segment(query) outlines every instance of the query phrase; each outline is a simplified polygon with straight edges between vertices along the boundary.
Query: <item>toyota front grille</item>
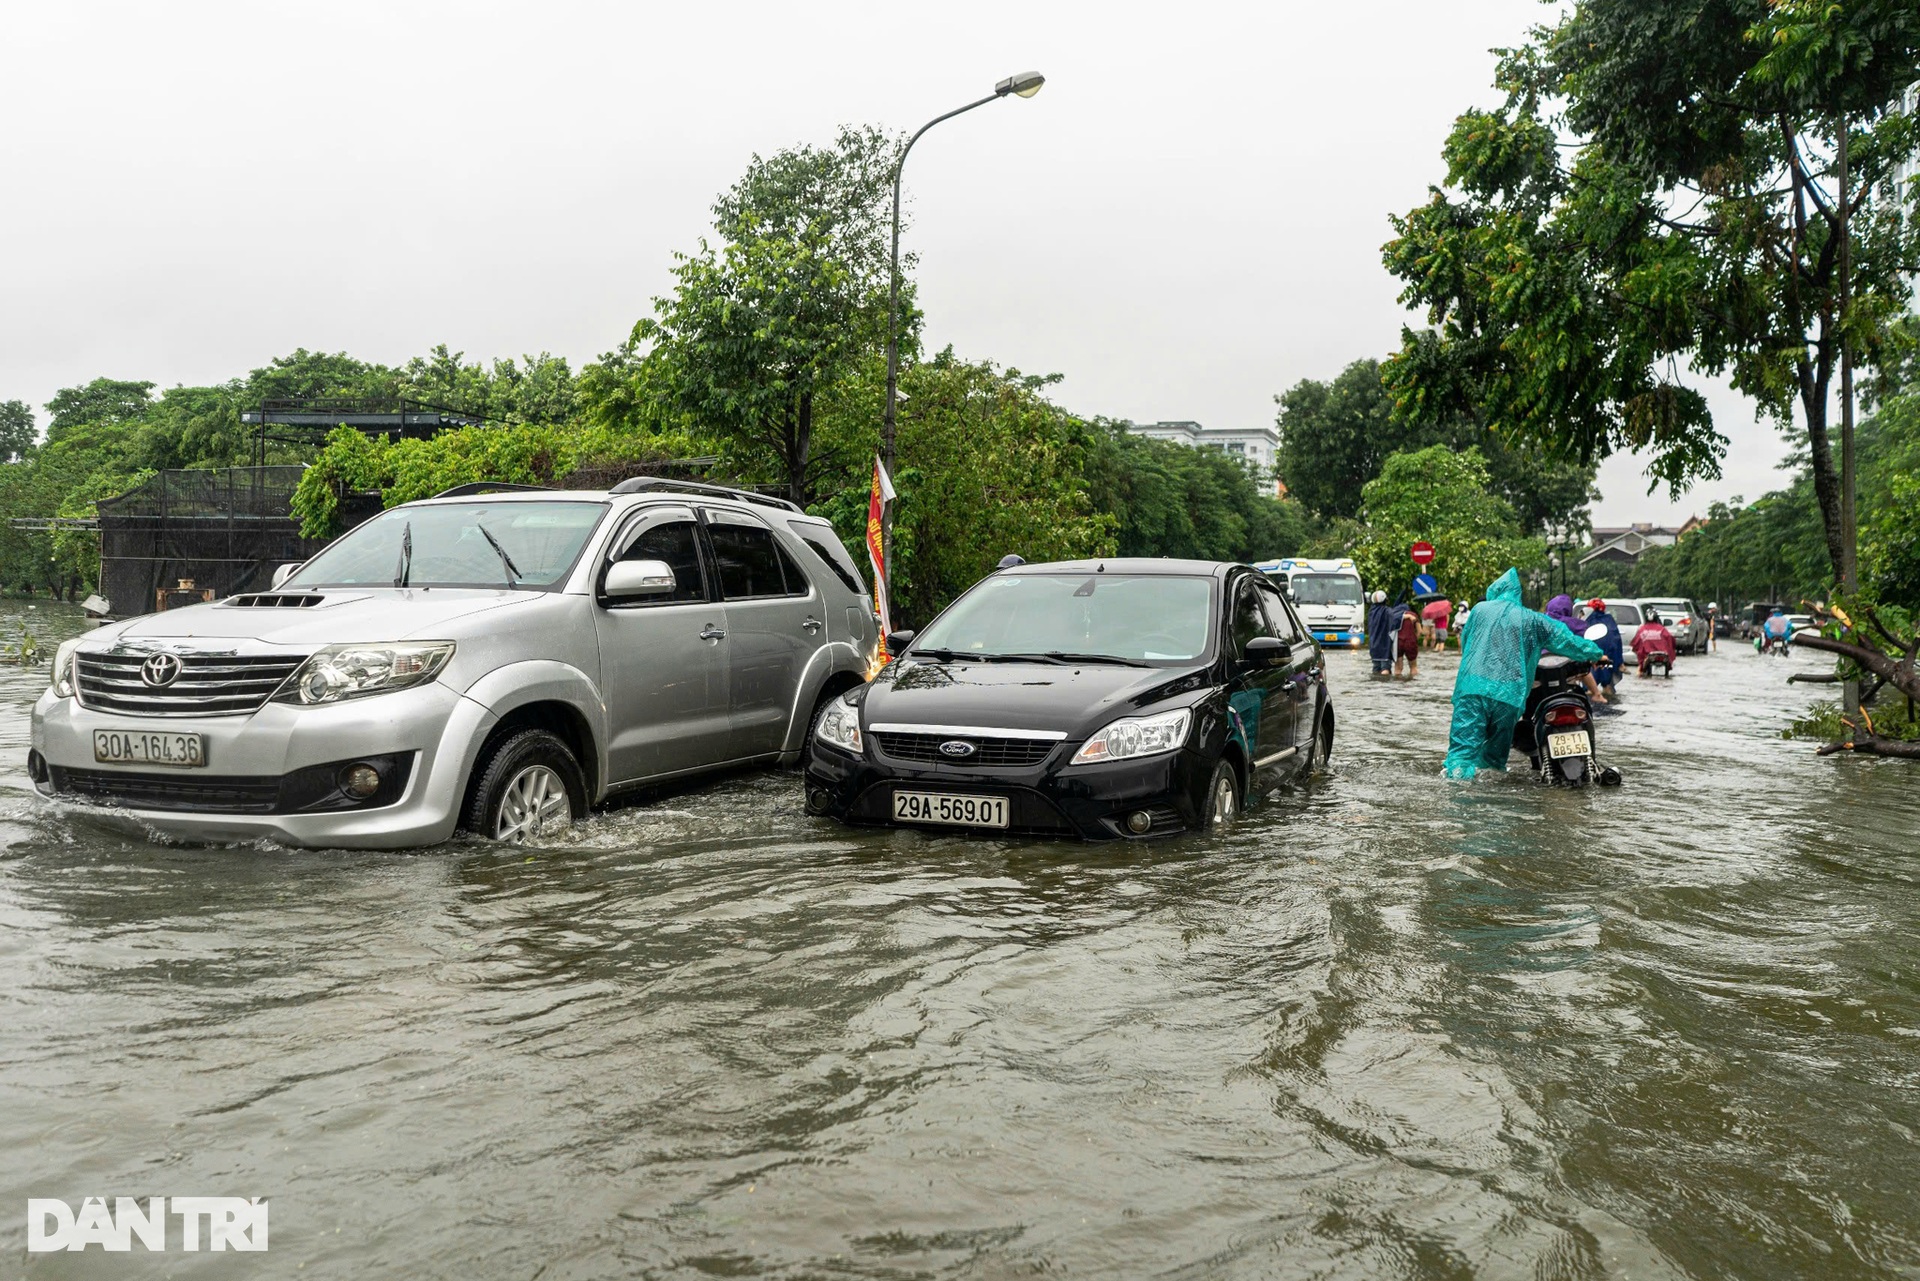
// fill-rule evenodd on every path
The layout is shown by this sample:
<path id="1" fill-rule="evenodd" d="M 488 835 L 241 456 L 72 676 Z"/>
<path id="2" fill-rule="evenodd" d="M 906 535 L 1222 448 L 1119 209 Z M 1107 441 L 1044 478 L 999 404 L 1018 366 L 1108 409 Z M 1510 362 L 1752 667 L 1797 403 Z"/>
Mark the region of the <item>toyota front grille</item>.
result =
<path id="1" fill-rule="evenodd" d="M 94 710 L 129 715 L 172 716 L 244 715 L 258 710 L 305 658 L 301 655 L 257 656 L 165 653 L 178 660 L 178 667 L 162 663 L 159 671 L 143 671 L 155 654 L 138 652 L 80 652 L 76 655 L 78 695 L 82 705 Z M 171 678 L 157 682 L 149 676 L 167 677 Z"/>

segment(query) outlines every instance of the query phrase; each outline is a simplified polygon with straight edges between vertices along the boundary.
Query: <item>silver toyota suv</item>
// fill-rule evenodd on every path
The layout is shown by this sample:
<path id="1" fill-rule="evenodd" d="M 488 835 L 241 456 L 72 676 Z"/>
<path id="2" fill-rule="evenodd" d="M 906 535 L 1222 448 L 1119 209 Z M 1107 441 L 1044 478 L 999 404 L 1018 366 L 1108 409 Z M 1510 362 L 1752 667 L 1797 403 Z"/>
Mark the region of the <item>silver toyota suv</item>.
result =
<path id="1" fill-rule="evenodd" d="M 29 774 L 42 795 L 105 808 L 102 812 L 174 838 L 210 842 L 263 837 L 308 847 L 395 848 L 439 843 L 458 829 L 518 841 L 576 820 L 613 793 L 719 767 L 798 761 L 817 710 L 864 678 L 878 630 L 858 572 L 830 525 L 787 502 L 714 486 L 641 479 L 598 493 L 469 486 L 388 510 L 337 540 L 267 591 L 115 623 L 62 645 L 33 714 Z"/>

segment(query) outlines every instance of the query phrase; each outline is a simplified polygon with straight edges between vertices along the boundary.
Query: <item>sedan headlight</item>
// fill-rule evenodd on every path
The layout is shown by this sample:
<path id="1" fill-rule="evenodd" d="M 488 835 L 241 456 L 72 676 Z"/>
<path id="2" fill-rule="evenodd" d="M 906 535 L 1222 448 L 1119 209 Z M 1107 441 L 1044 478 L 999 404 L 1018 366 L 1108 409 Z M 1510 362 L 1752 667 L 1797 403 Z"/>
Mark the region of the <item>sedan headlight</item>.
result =
<path id="1" fill-rule="evenodd" d="M 859 709 L 847 701 L 847 697 L 844 693 L 830 703 L 820 717 L 815 734 L 818 740 L 851 754 L 860 755 L 863 751 L 863 739 L 859 724 Z"/>
<path id="2" fill-rule="evenodd" d="M 1084 743 L 1071 760 L 1072 765 L 1141 758 L 1175 751 L 1185 743 L 1192 724 L 1192 713 L 1189 708 L 1147 717 L 1127 718 L 1112 723 Z"/>
<path id="3" fill-rule="evenodd" d="M 289 679 L 276 700 L 303 705 L 319 705 L 401 689 L 429 681 L 443 669 L 456 648 L 453 641 L 335 645 L 324 648 L 310 656 Z"/>
<path id="4" fill-rule="evenodd" d="M 74 696 L 74 655 L 80 644 L 79 639 L 70 639 L 59 644 L 50 671 L 50 686 L 56 697 L 63 698 Z"/>

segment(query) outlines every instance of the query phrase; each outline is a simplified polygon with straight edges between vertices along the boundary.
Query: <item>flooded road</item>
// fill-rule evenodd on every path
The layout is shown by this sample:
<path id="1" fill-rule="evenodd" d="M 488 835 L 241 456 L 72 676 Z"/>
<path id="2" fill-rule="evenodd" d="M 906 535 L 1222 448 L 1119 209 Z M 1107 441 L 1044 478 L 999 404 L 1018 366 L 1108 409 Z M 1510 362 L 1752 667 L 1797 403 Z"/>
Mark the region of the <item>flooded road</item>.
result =
<path id="1" fill-rule="evenodd" d="M 40 805 L 23 776 L 28 711 L 45 671 L 0 670 L 0 1276 L 923 1277 L 1920 1277 L 1920 774 L 1911 763 L 1821 759 L 1776 731 L 1820 692 L 1781 683 L 1824 659 L 1766 660 L 1733 646 L 1683 663 L 1672 682 L 1630 682 L 1625 715 L 1600 723 L 1603 753 L 1627 775 L 1620 791 L 1548 791 L 1519 774 L 1459 784 L 1440 779 L 1452 665 L 1441 657 L 1413 684 L 1369 684 L 1364 655 L 1330 656 L 1341 730 L 1330 778 L 1260 806 L 1225 836 L 1119 847 L 851 832 L 803 815 L 797 774 L 755 773 L 596 818 L 550 849 L 458 845 L 405 855 L 168 848 L 127 839 Z M 270 1254 L 25 1254 L 25 1199 L 154 1194 L 270 1197 Z M 43 637 L 78 625 L 40 610 Z"/>

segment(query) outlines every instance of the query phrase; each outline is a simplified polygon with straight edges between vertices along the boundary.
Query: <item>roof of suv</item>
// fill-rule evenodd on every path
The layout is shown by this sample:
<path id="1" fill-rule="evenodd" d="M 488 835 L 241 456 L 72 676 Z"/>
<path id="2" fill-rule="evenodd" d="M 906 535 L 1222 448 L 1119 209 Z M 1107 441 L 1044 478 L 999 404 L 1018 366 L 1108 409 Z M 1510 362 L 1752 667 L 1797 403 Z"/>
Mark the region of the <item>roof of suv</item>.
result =
<path id="1" fill-rule="evenodd" d="M 1237 567 L 1236 563 L 1186 559 L 1131 557 L 1113 557 L 1024 564 L 1012 568 L 1021 572 L 1094 573 L 1104 572 L 1151 575 L 1217 576 Z"/>

